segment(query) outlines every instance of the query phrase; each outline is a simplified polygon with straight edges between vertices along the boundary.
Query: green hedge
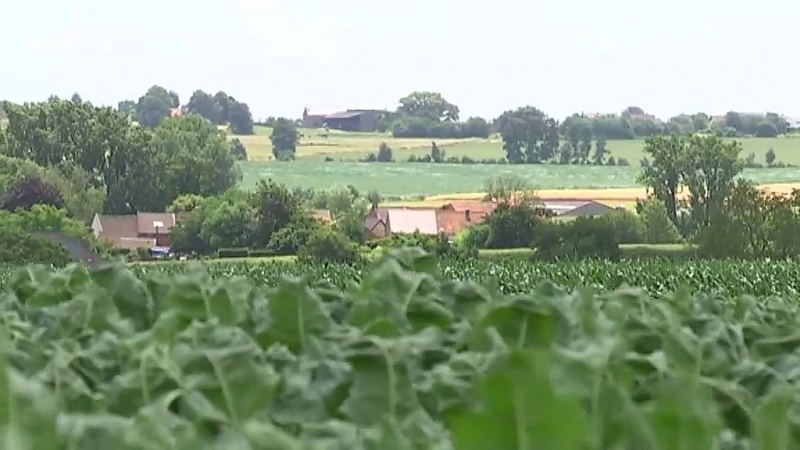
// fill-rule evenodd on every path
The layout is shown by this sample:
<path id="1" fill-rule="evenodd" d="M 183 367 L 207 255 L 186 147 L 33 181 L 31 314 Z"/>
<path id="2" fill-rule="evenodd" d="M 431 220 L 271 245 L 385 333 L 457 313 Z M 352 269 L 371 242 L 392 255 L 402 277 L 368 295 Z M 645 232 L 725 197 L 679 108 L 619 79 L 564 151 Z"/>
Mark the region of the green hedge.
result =
<path id="1" fill-rule="evenodd" d="M 696 247 L 680 244 L 620 244 L 620 255 L 622 259 L 642 259 L 655 258 L 674 259 L 679 260 L 694 259 L 698 258 Z M 480 250 L 480 255 L 482 259 L 487 259 L 495 261 L 501 261 L 513 259 L 528 259 L 532 257 L 535 252 L 531 249 L 527 248 L 519 248 L 515 249 L 484 249 Z"/>
<path id="2" fill-rule="evenodd" d="M 632 245 L 620 245 L 621 255 L 622 259 L 638 259 L 659 258 L 679 260 L 696 259 L 698 256 L 696 247 L 690 245 L 678 244 L 636 244 Z"/>
<path id="3" fill-rule="evenodd" d="M 246 248 L 223 248 L 218 250 L 218 258 L 238 258 L 249 257 L 250 253 L 249 249 L 245 247 Z"/>

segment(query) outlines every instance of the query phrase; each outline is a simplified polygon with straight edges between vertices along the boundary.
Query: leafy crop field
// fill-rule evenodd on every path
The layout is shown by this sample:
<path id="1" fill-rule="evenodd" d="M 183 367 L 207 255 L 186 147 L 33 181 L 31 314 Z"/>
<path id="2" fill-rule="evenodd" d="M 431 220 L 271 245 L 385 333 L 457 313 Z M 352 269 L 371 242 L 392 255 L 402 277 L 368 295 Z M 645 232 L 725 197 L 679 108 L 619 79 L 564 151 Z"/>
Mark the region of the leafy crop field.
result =
<path id="1" fill-rule="evenodd" d="M 185 266 L 107 267 L 90 273 L 79 267 L 56 272 L 33 268 L 4 274 L 0 347 L 0 447 L 11 449 L 331 449 L 580 450 L 589 449 L 795 449 L 800 441 L 800 428 L 793 415 L 797 408 L 797 330 L 799 263 L 622 263 L 538 264 L 471 262 L 439 264 L 427 255 L 404 249 L 370 270 L 292 265 L 212 265 L 203 269 Z M 623 282 L 638 284 L 652 292 L 628 288 L 604 293 L 564 290 L 543 281 L 546 276 L 563 285 L 589 284 L 605 291 Z M 308 276 L 308 280 L 278 279 L 286 271 Z M 702 293 L 667 293 L 683 284 Z M 475 277 L 481 282 L 453 281 Z"/>
<path id="2" fill-rule="evenodd" d="M 581 188 L 626 188 L 637 187 L 636 178 L 639 174 L 639 169 L 630 167 L 585 166 L 569 165 L 483 165 L 395 163 L 321 162 L 315 161 L 300 160 L 286 163 L 266 162 L 241 162 L 244 177 L 241 187 L 252 188 L 262 179 L 271 178 L 288 186 L 324 189 L 352 184 L 362 191 L 376 190 L 386 196 L 430 195 L 480 192 L 484 187 L 485 181 L 499 175 L 512 174 L 529 179 L 537 188 L 546 189 Z M 800 181 L 800 168 L 770 169 L 745 169 L 744 176 L 759 183 L 782 183 Z"/>
<path id="3" fill-rule="evenodd" d="M 787 295 L 800 295 L 800 262 L 774 261 L 735 262 L 725 261 L 663 261 L 654 259 L 614 261 L 586 261 L 575 263 L 550 263 L 529 261 L 523 258 L 481 259 L 439 262 L 439 278 L 451 281 L 472 281 L 494 285 L 503 293 L 514 294 L 534 291 L 545 279 L 568 289 L 588 287 L 603 293 L 626 286 L 641 288 L 654 295 L 673 292 L 684 287 L 690 291 L 730 295 L 753 295 L 761 297 Z M 142 264 L 129 267 L 133 274 L 142 279 L 154 275 L 174 276 L 200 272 L 208 279 L 221 279 L 241 277 L 261 286 L 274 286 L 285 276 L 330 283 L 339 289 L 346 289 L 351 282 L 360 282 L 375 264 L 360 266 L 337 265 L 333 266 L 304 264 L 288 259 L 284 261 L 241 262 L 213 261 L 207 264 L 176 262 Z M 0 288 L 20 269 L 10 266 L 0 267 Z"/>

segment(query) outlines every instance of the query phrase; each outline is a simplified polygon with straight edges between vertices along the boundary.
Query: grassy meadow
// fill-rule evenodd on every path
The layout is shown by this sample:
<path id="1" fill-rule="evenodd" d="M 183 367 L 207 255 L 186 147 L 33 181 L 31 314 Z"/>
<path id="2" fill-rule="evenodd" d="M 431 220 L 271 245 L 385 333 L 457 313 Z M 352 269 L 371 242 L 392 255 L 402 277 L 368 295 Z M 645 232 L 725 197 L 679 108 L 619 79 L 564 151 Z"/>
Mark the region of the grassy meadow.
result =
<path id="1" fill-rule="evenodd" d="M 410 155 L 422 156 L 430 152 L 431 138 L 394 138 L 388 133 L 354 133 L 331 130 L 326 137 L 323 129 L 300 129 L 301 137 L 297 153 L 298 159 L 304 159 L 322 161 L 326 158 L 331 158 L 337 161 L 356 161 L 377 150 L 381 143 L 385 142 L 392 148 L 395 161 L 406 161 Z M 781 137 L 777 138 L 740 138 L 743 148 L 742 157 L 754 153 L 756 162 L 764 163 L 764 155 L 771 148 L 775 151 L 777 161 L 787 164 L 800 165 L 800 137 Z M 493 136 L 488 139 L 435 139 L 438 146 L 446 151 L 447 156 L 466 156 L 476 159 L 500 158 L 504 156 L 500 136 Z M 256 126 L 256 134 L 249 136 L 238 136 L 248 150 L 248 155 L 252 161 L 268 161 L 272 159 L 272 151 L 269 137 L 271 128 Z M 643 139 L 608 141 L 608 149 L 615 158 L 625 158 L 634 166 L 638 166 L 642 155 Z"/>

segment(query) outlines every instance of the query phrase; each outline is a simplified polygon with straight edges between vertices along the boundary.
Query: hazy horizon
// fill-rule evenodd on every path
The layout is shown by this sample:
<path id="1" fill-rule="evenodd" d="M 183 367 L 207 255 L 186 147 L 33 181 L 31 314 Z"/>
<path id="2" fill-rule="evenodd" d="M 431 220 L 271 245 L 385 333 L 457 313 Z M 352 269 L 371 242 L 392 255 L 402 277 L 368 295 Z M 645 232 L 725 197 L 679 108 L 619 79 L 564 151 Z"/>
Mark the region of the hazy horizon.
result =
<path id="1" fill-rule="evenodd" d="M 19 38 L 7 40 L 4 47 L 7 64 L 0 65 L 0 98 L 16 102 L 45 100 L 51 94 L 67 98 L 76 92 L 92 103 L 116 106 L 121 99 L 137 99 L 154 83 L 177 92 L 184 104 L 196 88 L 212 93 L 221 90 L 248 104 L 255 119 L 271 116 L 299 117 L 305 106 L 332 108 L 395 108 L 399 98 L 415 90 L 438 91 L 461 109 L 461 116 L 495 117 L 506 110 L 530 104 L 559 119 L 576 112 L 618 113 L 631 104 L 664 119 L 680 113 L 775 112 L 800 119 L 800 96 L 797 92 L 798 63 L 792 57 L 798 34 L 791 27 L 800 15 L 800 3 L 787 0 L 767 0 L 756 6 L 712 0 L 698 3 L 681 0 L 647 6 L 632 0 L 611 0 L 599 3 L 575 0 L 527 4 L 510 0 L 470 4 L 448 0 L 405 2 L 402 8 L 368 0 L 267 2 L 236 0 L 206 6 L 186 0 L 163 2 L 142 0 L 135 6 L 90 0 L 63 3 L 32 0 L 3 6 L 5 35 Z"/>

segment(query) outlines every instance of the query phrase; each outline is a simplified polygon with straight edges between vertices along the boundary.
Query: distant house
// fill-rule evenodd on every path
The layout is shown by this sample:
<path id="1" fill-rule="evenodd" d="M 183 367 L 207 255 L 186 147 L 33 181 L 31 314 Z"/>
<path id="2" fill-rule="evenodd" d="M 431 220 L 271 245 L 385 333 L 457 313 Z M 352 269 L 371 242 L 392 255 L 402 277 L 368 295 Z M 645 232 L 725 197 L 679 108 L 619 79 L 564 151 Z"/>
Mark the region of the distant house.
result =
<path id="1" fill-rule="evenodd" d="M 183 115 L 184 113 L 183 107 L 179 106 L 175 108 L 172 108 L 170 111 L 170 116 L 173 117 L 179 117 Z"/>
<path id="2" fill-rule="evenodd" d="M 321 109 L 311 109 L 307 107 L 303 110 L 302 123 L 303 127 L 308 128 L 319 128 L 326 126 L 332 129 L 356 132 L 369 132 L 376 131 L 379 119 L 388 111 L 375 109 L 349 109 L 342 111 L 328 111 Z"/>
<path id="3" fill-rule="evenodd" d="M 334 113 L 325 117 L 324 122 L 329 128 L 345 131 L 360 132 L 369 132 L 377 129 L 378 113 L 373 110 L 346 110 L 348 111 Z"/>
<path id="4" fill-rule="evenodd" d="M 335 110 L 327 110 L 319 108 L 313 108 L 305 107 L 303 113 L 301 123 L 304 128 L 321 128 L 325 123 L 325 118 L 331 114 L 335 113 Z"/>
<path id="5" fill-rule="evenodd" d="M 437 220 L 437 210 L 430 208 L 371 208 L 365 217 L 364 224 L 368 234 L 372 238 L 381 238 L 391 236 L 392 234 L 399 233 L 409 234 L 417 231 L 421 233 L 433 235 L 438 234 L 439 230 Z"/>
<path id="6" fill-rule="evenodd" d="M 167 247 L 171 245 L 170 236 L 170 229 L 177 223 L 178 217 L 171 213 L 135 213 L 137 214 L 115 216 L 95 214 L 91 226 L 93 233 L 97 238 L 107 241 L 115 248 L 131 250 L 139 248 Z"/>
<path id="7" fill-rule="evenodd" d="M 449 236 L 453 236 L 464 228 L 484 222 L 496 207 L 496 204 L 491 202 L 476 202 L 461 201 L 448 203 L 436 210 L 438 230 Z"/>
<path id="8" fill-rule="evenodd" d="M 725 115 L 715 115 L 711 117 L 711 122 L 716 124 L 719 125 L 725 125 L 727 122 L 727 116 Z"/>
<path id="9" fill-rule="evenodd" d="M 364 220 L 364 224 L 367 234 L 371 238 L 381 238 L 388 237 L 390 234 L 388 223 L 388 213 L 386 208 L 376 208 L 372 207 L 367 213 Z"/>
<path id="10" fill-rule="evenodd" d="M 543 201 L 545 209 L 551 210 L 556 216 L 571 217 L 581 217 L 600 216 L 617 209 L 599 202 L 591 200 L 580 200 L 568 199 L 564 200 L 552 199 Z"/>

